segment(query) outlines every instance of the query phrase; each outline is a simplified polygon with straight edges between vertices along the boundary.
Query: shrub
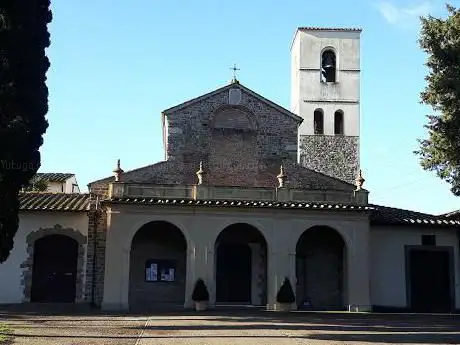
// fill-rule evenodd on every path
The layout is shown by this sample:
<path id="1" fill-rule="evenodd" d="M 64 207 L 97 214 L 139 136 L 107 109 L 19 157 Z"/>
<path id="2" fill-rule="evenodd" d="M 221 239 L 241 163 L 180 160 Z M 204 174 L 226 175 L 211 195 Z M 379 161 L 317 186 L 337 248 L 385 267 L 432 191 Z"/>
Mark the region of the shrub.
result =
<path id="1" fill-rule="evenodd" d="M 209 301 L 209 293 L 207 288 L 206 285 L 202 279 L 198 279 L 195 285 L 192 295 L 192 300 L 196 302 L 207 301 Z"/>
<path id="2" fill-rule="evenodd" d="M 277 294 L 276 298 L 278 303 L 294 303 L 295 301 L 295 295 L 290 282 L 288 278 L 286 277 Z"/>

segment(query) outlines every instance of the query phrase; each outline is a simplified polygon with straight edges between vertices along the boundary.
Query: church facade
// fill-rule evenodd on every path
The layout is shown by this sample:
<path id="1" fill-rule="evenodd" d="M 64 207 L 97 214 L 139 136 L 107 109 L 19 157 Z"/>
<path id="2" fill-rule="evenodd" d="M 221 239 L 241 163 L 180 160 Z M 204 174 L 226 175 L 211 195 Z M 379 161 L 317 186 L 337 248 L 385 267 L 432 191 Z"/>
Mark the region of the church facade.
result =
<path id="1" fill-rule="evenodd" d="M 210 291 L 210 306 L 249 305 L 277 310 L 276 293 L 286 277 L 294 288 L 297 308 L 309 310 L 348 310 L 352 311 L 399 310 L 450 312 L 460 308 L 459 222 L 455 216 L 432 215 L 370 204 L 359 164 L 360 98 L 360 29 L 298 28 L 291 49 L 291 110 L 284 109 L 234 79 L 230 84 L 164 111 L 162 117 L 165 160 L 148 166 L 124 172 L 119 161 L 111 176 L 89 184 L 89 193 L 21 193 L 20 226 L 10 258 L 0 266 L 0 303 L 57 302 L 93 303 L 105 310 L 125 310 L 193 307 L 192 290 L 197 279 L 203 279 Z"/>

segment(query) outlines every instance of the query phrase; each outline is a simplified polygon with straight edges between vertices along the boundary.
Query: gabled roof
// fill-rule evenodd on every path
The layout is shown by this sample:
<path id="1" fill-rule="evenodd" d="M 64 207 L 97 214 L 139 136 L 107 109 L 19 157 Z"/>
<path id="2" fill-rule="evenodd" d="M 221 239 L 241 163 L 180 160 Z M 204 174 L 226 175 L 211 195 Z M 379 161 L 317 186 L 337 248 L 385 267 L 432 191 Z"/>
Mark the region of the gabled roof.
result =
<path id="1" fill-rule="evenodd" d="M 50 182 L 64 182 L 76 175 L 72 173 L 37 173 L 36 176 L 38 179 L 43 180 Z"/>
<path id="2" fill-rule="evenodd" d="M 66 193 L 33 192 L 32 192 L 19 193 L 20 211 L 56 211 L 79 212 L 83 212 L 89 210 L 89 194 L 73 193 L 75 194 Z"/>
<path id="3" fill-rule="evenodd" d="M 283 107 L 271 101 L 257 93 L 237 82 L 232 82 L 232 83 L 200 96 L 187 101 L 180 104 L 167 109 L 162 112 L 162 115 L 167 115 L 173 112 L 183 109 L 196 103 L 207 99 L 213 96 L 232 88 L 236 87 L 249 94 L 267 105 L 292 118 L 300 124 L 303 120 L 301 117 L 295 114 Z"/>

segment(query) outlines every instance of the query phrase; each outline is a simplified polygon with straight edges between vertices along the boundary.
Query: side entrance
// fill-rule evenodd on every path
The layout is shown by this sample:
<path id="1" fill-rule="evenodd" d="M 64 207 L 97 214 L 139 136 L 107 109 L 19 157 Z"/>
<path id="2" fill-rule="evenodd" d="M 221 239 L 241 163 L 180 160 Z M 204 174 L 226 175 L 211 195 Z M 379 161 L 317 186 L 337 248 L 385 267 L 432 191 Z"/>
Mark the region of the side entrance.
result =
<path id="1" fill-rule="evenodd" d="M 34 248 L 31 294 L 31 302 L 66 303 L 70 303 L 75 302 L 76 292 L 76 279 L 78 255 L 78 242 L 68 236 L 55 234 L 43 237 L 35 241 Z"/>
<path id="2" fill-rule="evenodd" d="M 414 312 L 437 313 L 447 313 L 452 312 L 455 306 L 454 289 L 454 272 L 453 247 L 440 247 L 406 246 L 406 274 L 408 307 Z"/>

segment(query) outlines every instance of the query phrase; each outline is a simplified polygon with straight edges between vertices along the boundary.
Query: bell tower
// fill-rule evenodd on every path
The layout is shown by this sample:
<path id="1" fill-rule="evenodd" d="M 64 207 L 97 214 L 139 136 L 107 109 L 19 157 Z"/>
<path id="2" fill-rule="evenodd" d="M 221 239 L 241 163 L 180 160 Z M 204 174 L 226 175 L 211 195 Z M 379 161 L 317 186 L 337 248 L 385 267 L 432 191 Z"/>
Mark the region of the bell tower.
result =
<path id="1" fill-rule="evenodd" d="M 360 103 L 360 39 L 361 29 L 319 28 L 303 27 L 297 29 L 291 48 L 291 111 L 303 118 L 303 122 L 299 128 L 298 149 L 298 159 L 300 165 L 353 184 L 359 170 Z"/>

